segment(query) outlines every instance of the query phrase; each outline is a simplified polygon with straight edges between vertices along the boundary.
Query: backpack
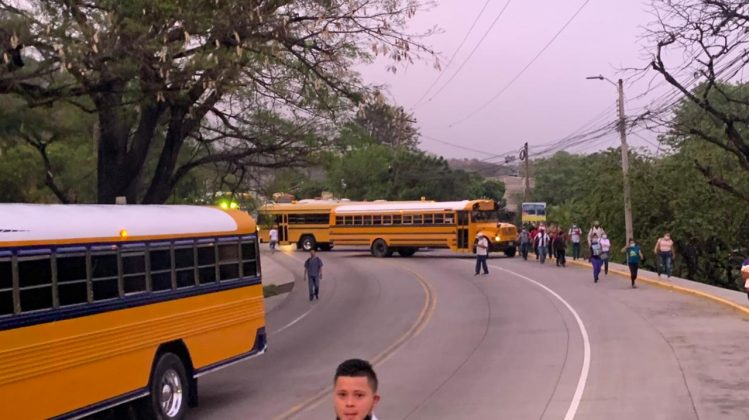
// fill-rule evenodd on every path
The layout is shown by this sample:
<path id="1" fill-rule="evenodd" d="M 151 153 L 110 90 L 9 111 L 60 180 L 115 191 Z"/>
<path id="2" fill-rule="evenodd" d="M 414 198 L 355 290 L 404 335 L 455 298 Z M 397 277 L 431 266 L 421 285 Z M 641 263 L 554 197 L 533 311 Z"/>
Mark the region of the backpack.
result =
<path id="1" fill-rule="evenodd" d="M 595 256 L 601 256 L 602 250 L 600 243 L 595 243 L 591 245 L 592 255 Z"/>

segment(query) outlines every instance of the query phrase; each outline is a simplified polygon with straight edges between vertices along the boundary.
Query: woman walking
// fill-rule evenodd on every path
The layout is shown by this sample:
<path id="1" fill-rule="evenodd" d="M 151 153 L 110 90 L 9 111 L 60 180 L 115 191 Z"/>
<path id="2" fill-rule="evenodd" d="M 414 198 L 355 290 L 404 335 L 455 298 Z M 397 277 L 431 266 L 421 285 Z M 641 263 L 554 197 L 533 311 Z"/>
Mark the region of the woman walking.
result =
<path id="1" fill-rule="evenodd" d="M 622 249 L 627 257 L 627 263 L 630 271 L 631 277 L 631 287 L 636 288 L 635 282 L 636 280 L 639 266 L 643 258 L 643 256 L 639 245 L 637 245 L 634 239 L 630 237 L 628 246 Z"/>

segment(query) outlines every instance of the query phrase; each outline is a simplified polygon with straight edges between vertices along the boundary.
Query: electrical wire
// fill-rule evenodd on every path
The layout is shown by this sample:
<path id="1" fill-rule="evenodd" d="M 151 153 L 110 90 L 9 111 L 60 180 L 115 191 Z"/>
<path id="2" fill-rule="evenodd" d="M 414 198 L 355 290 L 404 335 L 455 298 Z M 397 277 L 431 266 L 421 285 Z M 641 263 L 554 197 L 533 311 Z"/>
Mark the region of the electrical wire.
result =
<path id="1" fill-rule="evenodd" d="M 505 86 L 501 88 L 499 92 L 492 96 L 490 99 L 461 119 L 450 124 L 447 126 L 451 127 L 464 122 L 472 118 L 496 100 L 520 78 L 553 43 L 564 31 L 586 6 L 589 4 L 590 0 L 585 0 L 575 12 L 555 34 L 521 70 Z"/>
<path id="2" fill-rule="evenodd" d="M 477 50 L 502 16 L 512 0 L 508 0 L 493 21 L 488 29 L 484 33 L 482 37 L 469 54 L 464 60 L 455 72 L 427 101 L 427 103 L 431 101 L 445 89 L 455 78 L 461 71 Z"/>
<path id="3" fill-rule="evenodd" d="M 486 8 L 492 0 L 486 0 L 483 6 L 475 18 L 471 25 L 469 29 L 456 49 L 453 53 L 445 67 L 441 70 L 438 76 L 416 102 L 411 108 L 412 110 L 421 104 L 423 100 L 434 87 L 439 82 L 446 72 L 454 60 L 458 53 L 462 48 L 470 35 L 474 29 L 478 21 L 483 14 Z"/>

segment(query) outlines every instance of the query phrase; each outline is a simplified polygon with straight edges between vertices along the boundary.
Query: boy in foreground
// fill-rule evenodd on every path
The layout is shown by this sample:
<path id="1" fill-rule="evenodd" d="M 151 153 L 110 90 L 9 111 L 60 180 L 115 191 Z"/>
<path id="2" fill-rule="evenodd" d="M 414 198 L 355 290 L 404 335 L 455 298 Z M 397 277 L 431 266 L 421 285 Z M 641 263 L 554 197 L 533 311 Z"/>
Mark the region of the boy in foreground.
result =
<path id="1" fill-rule="evenodd" d="M 337 420 L 377 420 L 373 413 L 374 408 L 381 398 L 377 393 L 378 382 L 377 377 L 369 362 L 359 359 L 349 359 L 340 364 L 336 370 L 334 381 L 334 393 L 333 398 Z"/>

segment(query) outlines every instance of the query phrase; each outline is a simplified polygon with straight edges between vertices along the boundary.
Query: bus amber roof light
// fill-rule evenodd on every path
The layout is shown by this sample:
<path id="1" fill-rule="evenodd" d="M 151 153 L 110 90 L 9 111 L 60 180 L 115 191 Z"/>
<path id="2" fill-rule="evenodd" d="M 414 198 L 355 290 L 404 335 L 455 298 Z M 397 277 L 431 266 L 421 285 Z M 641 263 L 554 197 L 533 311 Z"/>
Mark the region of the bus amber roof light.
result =
<path id="1" fill-rule="evenodd" d="M 123 229 L 122 228 L 119 232 L 120 239 L 121 238 L 127 238 L 129 235 L 127 230 Z"/>

